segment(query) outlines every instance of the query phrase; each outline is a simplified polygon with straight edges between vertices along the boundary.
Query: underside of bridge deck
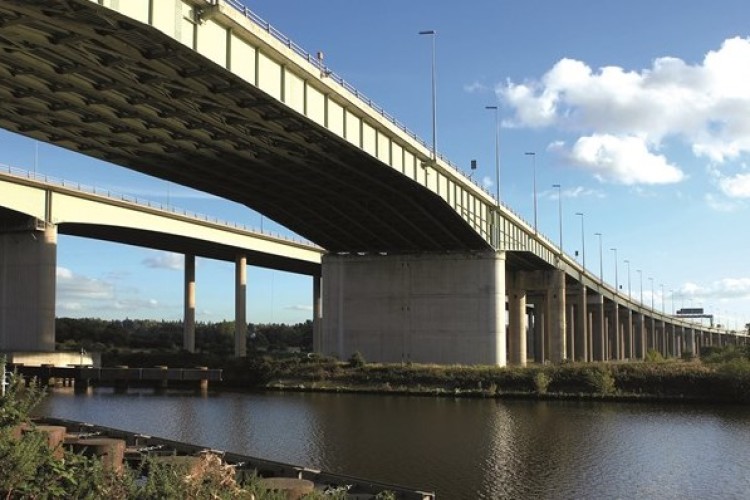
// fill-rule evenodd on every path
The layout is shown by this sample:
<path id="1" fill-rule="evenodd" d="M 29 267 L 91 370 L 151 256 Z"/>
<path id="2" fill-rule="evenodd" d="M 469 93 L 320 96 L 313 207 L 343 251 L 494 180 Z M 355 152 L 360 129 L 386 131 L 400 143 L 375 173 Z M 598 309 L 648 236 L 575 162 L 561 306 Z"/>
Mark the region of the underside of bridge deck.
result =
<path id="1" fill-rule="evenodd" d="M 86 0 L 4 0 L 0 5 L 0 100 L 2 107 L 0 127 L 97 158 L 233 200 L 258 211 L 332 252 L 391 252 L 488 250 L 490 245 L 451 208 L 431 191 L 270 97 L 262 91 L 161 32 Z"/>

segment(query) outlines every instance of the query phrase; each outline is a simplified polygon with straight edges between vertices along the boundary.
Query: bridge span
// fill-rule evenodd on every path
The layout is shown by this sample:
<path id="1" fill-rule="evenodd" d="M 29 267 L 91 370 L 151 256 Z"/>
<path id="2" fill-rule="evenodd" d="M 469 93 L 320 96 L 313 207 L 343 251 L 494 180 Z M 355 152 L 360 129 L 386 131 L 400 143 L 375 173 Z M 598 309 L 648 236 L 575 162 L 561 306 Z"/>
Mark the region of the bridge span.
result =
<path id="1" fill-rule="evenodd" d="M 0 122 L 3 128 L 245 204 L 326 249 L 322 262 L 322 328 L 314 343 L 320 352 L 346 357 L 358 349 L 370 360 L 524 365 L 531 350 L 536 361 L 642 359 L 649 347 L 669 354 L 744 337 L 665 315 L 631 299 L 600 280 L 532 228 L 333 72 L 236 0 L 6 0 L 0 4 L 0 97 L 4 110 Z"/>
<path id="2" fill-rule="evenodd" d="M 62 181 L 58 183 L 32 173 L 0 166 L 0 351 L 52 351 L 55 347 L 54 332 L 57 234 L 66 234 L 180 253 L 185 255 L 184 298 L 184 348 L 192 352 L 195 347 L 195 256 L 235 262 L 235 352 L 239 357 L 245 354 L 246 320 L 246 264 L 314 276 L 314 294 L 320 295 L 321 258 L 325 251 L 311 243 L 266 234 L 137 199 L 113 195 L 106 191 Z"/>

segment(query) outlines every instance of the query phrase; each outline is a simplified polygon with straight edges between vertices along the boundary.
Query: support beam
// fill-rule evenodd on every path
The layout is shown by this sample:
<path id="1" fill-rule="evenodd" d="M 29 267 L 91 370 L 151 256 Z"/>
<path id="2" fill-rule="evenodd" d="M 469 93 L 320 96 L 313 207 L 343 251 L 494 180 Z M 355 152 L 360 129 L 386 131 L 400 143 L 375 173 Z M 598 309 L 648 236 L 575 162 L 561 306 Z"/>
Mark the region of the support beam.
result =
<path id="1" fill-rule="evenodd" d="M 595 301 L 592 305 L 592 321 L 593 325 L 592 332 L 593 361 L 605 361 L 605 336 L 606 330 L 605 326 L 604 297 L 601 295 L 596 295 Z"/>
<path id="2" fill-rule="evenodd" d="M 187 253 L 184 257 L 184 309 L 183 332 L 183 349 L 189 352 L 195 352 L 195 318 L 196 296 L 195 271 L 195 256 Z"/>
<path id="3" fill-rule="evenodd" d="M 246 338 L 247 330 L 246 307 L 246 287 L 247 283 L 246 260 L 246 256 L 242 255 L 236 257 L 235 266 L 235 357 L 246 357 Z"/>

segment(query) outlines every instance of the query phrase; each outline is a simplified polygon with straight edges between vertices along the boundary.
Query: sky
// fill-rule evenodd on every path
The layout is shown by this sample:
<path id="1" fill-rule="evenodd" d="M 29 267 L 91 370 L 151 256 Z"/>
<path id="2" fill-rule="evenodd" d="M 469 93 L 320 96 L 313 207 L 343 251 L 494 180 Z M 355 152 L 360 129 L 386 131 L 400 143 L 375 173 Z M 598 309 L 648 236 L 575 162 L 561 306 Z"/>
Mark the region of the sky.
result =
<path id="1" fill-rule="evenodd" d="M 586 266 L 626 292 L 666 310 L 700 306 L 733 329 L 750 321 L 750 267 L 747 258 L 750 241 L 750 27 L 746 2 L 739 0 L 631 0 L 627 2 L 576 0 L 477 0 L 466 3 L 430 0 L 359 2 L 338 0 L 244 0 L 246 5 L 312 54 L 323 51 L 326 65 L 429 143 L 431 139 L 431 41 L 417 32 L 435 29 L 437 149 L 464 170 L 476 159 L 474 178 L 495 193 L 495 114 L 484 106 L 498 105 L 500 122 L 500 198 L 528 222 L 534 223 L 534 175 L 536 171 L 537 216 L 539 231 L 558 243 L 561 214 L 563 250 L 586 260 Z M 182 316 L 182 256 L 61 235 L 59 242 L 57 316 L 178 319 Z M 170 204 L 220 218 L 286 234 L 290 231 L 244 207 L 2 131 L 0 135 L 0 163 Z M 312 284 L 310 278 L 250 267 L 248 274 L 248 321 L 296 323 L 311 318 Z M 233 318 L 233 264 L 197 259 L 197 320 L 213 322 Z"/>

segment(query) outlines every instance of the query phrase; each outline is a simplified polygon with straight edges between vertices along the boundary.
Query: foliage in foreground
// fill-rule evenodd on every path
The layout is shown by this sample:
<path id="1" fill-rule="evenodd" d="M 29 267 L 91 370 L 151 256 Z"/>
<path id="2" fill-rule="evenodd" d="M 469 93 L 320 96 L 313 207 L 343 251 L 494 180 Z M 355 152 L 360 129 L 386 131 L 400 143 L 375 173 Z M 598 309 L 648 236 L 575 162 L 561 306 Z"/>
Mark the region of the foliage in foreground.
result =
<path id="1" fill-rule="evenodd" d="M 5 397 L 0 397 L 0 497 L 7 499 L 50 499 L 65 498 L 122 500 L 129 499 L 160 500 L 164 499 L 265 500 L 284 500 L 286 494 L 265 490 L 260 483 L 260 478 L 253 476 L 238 483 L 234 467 L 225 463 L 217 455 L 209 453 L 203 454 L 197 464 L 172 463 L 146 458 L 137 470 L 126 466 L 120 471 L 105 467 L 100 459 L 81 455 L 66 451 L 60 457 L 59 450 L 49 449 L 47 434 L 34 431 L 34 425 L 29 422 L 29 413 L 44 397 L 44 391 L 34 382 L 28 385 L 19 377 L 14 377 Z M 346 498 L 345 493 L 331 495 L 315 492 L 302 497 L 308 500 Z M 376 497 L 383 500 L 394 498 L 387 491 Z M 21 432 L 21 424 L 25 430 Z"/>

